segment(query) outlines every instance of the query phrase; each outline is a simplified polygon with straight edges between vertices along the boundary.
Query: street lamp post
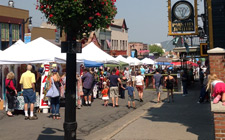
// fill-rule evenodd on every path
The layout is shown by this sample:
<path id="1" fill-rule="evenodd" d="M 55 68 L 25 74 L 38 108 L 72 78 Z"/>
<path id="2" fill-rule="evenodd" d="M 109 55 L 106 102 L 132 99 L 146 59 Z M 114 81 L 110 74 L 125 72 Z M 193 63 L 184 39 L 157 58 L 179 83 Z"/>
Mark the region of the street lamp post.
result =
<path id="1" fill-rule="evenodd" d="M 25 25 L 29 20 L 29 24 L 28 27 L 30 33 L 33 27 L 32 24 L 32 19 L 31 21 L 32 17 L 28 17 L 25 22 L 24 19 L 22 23 L 23 27 L 23 40 L 24 42 L 25 30 Z"/>
<path id="2" fill-rule="evenodd" d="M 14 7 L 14 1 L 13 0 L 9 0 L 8 5 L 10 7 Z"/>
<path id="3" fill-rule="evenodd" d="M 76 53 L 78 52 L 77 49 L 79 49 L 76 41 L 73 41 L 73 37 L 74 35 L 72 31 L 68 31 L 67 36 L 67 40 L 66 42 L 62 42 L 61 45 L 62 53 L 67 53 L 66 64 L 66 72 L 67 76 L 66 80 L 66 84 L 65 103 L 65 113 L 64 130 L 64 140 L 75 140 L 76 138 L 76 131 L 77 127 L 76 116 Z"/>

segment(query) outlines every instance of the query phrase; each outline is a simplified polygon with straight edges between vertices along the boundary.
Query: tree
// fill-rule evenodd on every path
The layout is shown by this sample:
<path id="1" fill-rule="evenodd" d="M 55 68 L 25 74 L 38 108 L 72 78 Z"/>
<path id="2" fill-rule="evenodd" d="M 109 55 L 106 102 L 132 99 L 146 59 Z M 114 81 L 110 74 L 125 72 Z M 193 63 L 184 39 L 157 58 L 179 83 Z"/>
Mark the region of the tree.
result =
<path id="1" fill-rule="evenodd" d="M 73 36 L 78 39 L 81 39 L 83 33 L 87 34 L 97 29 L 105 28 L 109 27 L 117 12 L 117 9 L 115 5 L 116 0 L 37 0 L 36 10 L 37 9 L 38 9 L 43 13 L 50 23 L 54 24 L 62 29 L 67 33 L 69 32 L 73 32 Z"/>
<path id="2" fill-rule="evenodd" d="M 155 44 L 153 45 L 149 45 L 149 49 L 151 53 L 157 52 L 160 56 L 161 55 L 164 53 L 163 49 L 159 46 Z"/>

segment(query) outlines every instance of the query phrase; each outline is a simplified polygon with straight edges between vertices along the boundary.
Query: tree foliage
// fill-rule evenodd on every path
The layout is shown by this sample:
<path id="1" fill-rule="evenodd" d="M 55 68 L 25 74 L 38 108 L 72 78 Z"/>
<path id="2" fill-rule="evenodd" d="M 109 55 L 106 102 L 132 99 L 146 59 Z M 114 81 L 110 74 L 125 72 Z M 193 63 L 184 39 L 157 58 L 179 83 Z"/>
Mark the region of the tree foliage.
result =
<path id="1" fill-rule="evenodd" d="M 149 49 L 151 53 L 157 52 L 158 54 L 162 55 L 164 52 L 162 48 L 161 47 L 161 46 L 155 44 L 153 45 L 149 45 Z"/>
<path id="2" fill-rule="evenodd" d="M 115 5 L 116 0 L 37 0 L 37 4 L 36 9 L 38 9 L 43 13 L 50 23 L 51 23 L 63 29 L 67 32 L 69 31 L 74 33 L 76 38 L 77 37 L 82 36 L 83 33 L 88 33 L 95 30 L 96 29 L 107 28 L 111 23 L 111 22 L 114 18 L 117 12 L 117 9 Z"/>

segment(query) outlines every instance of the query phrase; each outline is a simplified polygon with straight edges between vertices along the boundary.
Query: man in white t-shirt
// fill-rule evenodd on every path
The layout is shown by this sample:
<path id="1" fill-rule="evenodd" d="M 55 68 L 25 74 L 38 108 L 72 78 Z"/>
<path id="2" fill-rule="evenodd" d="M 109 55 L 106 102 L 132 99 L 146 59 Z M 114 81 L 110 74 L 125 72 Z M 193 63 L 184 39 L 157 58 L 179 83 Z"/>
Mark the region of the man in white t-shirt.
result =
<path id="1" fill-rule="evenodd" d="M 144 82 L 144 77 L 142 76 L 140 71 L 138 71 L 138 75 L 136 77 L 136 87 L 139 94 L 140 102 L 143 102 L 143 96 Z"/>
<path id="2" fill-rule="evenodd" d="M 124 76 L 126 77 L 128 83 L 130 80 L 130 72 L 128 68 L 127 66 L 124 72 Z"/>

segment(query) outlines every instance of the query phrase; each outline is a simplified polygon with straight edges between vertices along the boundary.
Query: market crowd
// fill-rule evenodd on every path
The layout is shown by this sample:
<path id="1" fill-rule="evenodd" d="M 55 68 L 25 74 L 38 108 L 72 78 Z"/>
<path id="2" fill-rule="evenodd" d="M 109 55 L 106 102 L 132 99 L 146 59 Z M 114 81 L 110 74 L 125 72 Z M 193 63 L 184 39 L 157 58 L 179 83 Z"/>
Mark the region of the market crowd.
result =
<path id="1" fill-rule="evenodd" d="M 157 94 L 157 102 L 160 103 L 162 90 L 164 86 L 167 90 L 167 97 L 166 101 L 169 103 L 174 101 L 173 90 L 174 92 L 174 86 L 177 81 L 172 75 L 174 73 L 180 73 L 181 80 L 183 88 L 183 96 L 188 95 L 188 86 L 194 83 L 194 81 L 198 76 L 201 86 L 201 90 L 198 103 L 202 103 L 206 100 L 209 101 L 210 97 L 209 93 L 211 92 L 211 96 L 213 99 L 213 103 L 217 103 L 221 100 L 225 106 L 225 85 L 223 81 L 218 78 L 215 74 L 209 75 L 207 70 L 204 66 L 199 68 L 191 68 L 182 70 L 179 68 L 164 67 L 164 69 L 151 66 L 125 67 L 124 69 L 120 69 L 117 67 L 104 67 L 102 66 L 98 68 L 85 68 L 81 66 L 80 73 L 76 77 L 76 103 L 77 109 L 81 109 L 84 106 L 91 106 L 93 101 L 97 98 L 102 99 L 103 105 L 106 107 L 110 105 L 114 108 L 120 106 L 120 100 L 125 99 L 127 100 L 127 109 L 132 108 L 136 110 L 135 101 L 143 102 L 143 91 L 146 85 L 147 78 L 144 74 L 153 74 L 152 79 L 152 84 Z M 59 74 L 57 68 L 53 68 L 49 73 L 44 89 L 46 90 L 45 96 L 50 100 L 51 118 L 55 120 L 61 119 L 60 114 L 60 101 L 65 98 L 66 80 L 66 72 Z M 32 65 L 27 65 L 27 71 L 22 74 L 19 82 L 22 88 L 22 95 L 24 99 L 24 108 L 25 120 L 36 120 L 39 118 L 35 114 L 34 104 L 36 101 L 36 92 L 40 87 L 40 77 L 38 81 L 35 74 L 32 70 Z M 17 91 L 13 81 L 15 77 L 14 72 L 8 72 L 5 82 L 7 102 L 8 104 L 7 115 L 10 117 L 14 117 L 13 113 L 15 108 Z M 28 105 L 30 105 L 30 110 L 28 110 Z M 162 75 L 166 73 L 166 77 Z M 43 74 L 41 70 L 39 72 Z"/>

